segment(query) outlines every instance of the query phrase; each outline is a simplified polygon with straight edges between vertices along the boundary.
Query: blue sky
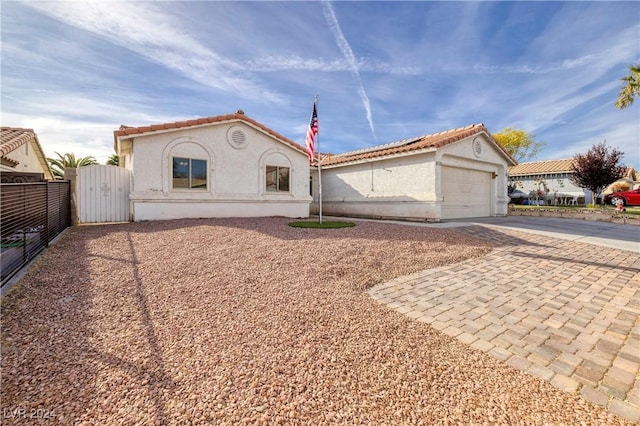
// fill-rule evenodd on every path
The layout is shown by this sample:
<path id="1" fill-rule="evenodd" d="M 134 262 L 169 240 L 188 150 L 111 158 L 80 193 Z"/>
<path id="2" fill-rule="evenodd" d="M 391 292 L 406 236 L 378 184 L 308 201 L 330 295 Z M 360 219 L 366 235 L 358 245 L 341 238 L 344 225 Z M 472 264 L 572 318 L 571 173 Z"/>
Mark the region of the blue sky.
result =
<path id="1" fill-rule="evenodd" d="M 303 145 L 314 97 L 318 94 L 321 151 L 338 153 L 482 122 L 494 133 L 508 127 L 524 129 L 546 144 L 536 160 L 568 158 L 602 141 L 625 152 L 624 163 L 640 170 L 640 99 L 623 111 L 613 105 L 629 65 L 640 62 L 640 2 L 115 2 L 1 2 L 1 39 L 2 126 L 34 128 L 48 157 L 56 151 L 95 156 L 102 164 L 113 151 L 113 131 L 123 124 L 137 126 L 232 113 L 241 108 L 250 117 Z"/>

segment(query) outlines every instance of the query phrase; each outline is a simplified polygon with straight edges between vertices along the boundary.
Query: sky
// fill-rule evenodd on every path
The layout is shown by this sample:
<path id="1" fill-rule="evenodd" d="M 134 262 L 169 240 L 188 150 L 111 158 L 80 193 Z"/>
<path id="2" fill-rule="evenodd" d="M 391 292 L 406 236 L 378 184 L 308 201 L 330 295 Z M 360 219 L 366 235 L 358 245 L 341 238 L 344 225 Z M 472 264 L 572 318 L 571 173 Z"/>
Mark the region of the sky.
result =
<path id="1" fill-rule="evenodd" d="M 321 152 L 339 153 L 480 123 L 494 133 L 509 127 L 525 130 L 545 145 L 534 160 L 568 159 L 602 142 L 625 153 L 622 163 L 640 170 L 640 99 L 622 111 L 613 106 L 629 66 L 640 62 L 640 2 L 306 2 L 266 1 L 260 2 L 164 1 L 142 2 L 23 2 L 1 1 L 1 125 L 34 129 L 47 156 L 70 151 L 77 156 L 93 156 L 102 164 L 113 154 L 113 133 L 120 125 L 139 126 L 234 113 L 241 108 L 246 115 L 302 145 L 317 94 Z"/>

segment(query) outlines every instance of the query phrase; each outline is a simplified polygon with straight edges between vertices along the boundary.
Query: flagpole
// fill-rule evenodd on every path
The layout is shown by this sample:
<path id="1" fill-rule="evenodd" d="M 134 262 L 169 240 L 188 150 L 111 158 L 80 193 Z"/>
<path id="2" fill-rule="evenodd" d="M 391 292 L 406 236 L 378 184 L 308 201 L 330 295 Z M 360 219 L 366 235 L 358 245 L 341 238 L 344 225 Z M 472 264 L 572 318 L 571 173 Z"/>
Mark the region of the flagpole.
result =
<path id="1" fill-rule="evenodd" d="M 318 179 L 319 189 L 318 193 L 319 199 L 319 223 L 322 224 L 322 192 L 321 169 L 321 159 L 320 142 L 320 138 L 319 123 L 318 126 L 318 131 L 316 137 L 317 137 L 318 167 Z M 316 111 L 316 115 L 318 115 L 318 109 L 317 111 L 318 101 L 318 95 L 316 95 L 314 100 Z"/>

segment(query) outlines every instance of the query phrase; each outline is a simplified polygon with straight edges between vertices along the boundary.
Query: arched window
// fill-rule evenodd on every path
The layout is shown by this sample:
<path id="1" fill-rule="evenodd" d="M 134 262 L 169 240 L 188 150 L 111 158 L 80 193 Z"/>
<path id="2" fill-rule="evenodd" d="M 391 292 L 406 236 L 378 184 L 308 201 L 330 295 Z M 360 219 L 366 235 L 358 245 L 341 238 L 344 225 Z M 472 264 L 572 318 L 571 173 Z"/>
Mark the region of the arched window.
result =
<path id="1" fill-rule="evenodd" d="M 206 145 L 191 137 L 181 137 L 170 142 L 165 148 L 163 155 L 164 170 L 168 172 L 163 185 L 165 190 L 179 192 L 210 192 L 212 186 L 211 182 L 212 156 L 210 152 L 206 149 Z"/>
<path id="2" fill-rule="evenodd" d="M 290 193 L 292 188 L 292 172 L 291 163 L 288 157 L 283 153 L 277 150 L 270 150 L 265 153 L 260 160 L 261 168 L 264 178 L 263 191 L 270 194 L 275 193 Z"/>

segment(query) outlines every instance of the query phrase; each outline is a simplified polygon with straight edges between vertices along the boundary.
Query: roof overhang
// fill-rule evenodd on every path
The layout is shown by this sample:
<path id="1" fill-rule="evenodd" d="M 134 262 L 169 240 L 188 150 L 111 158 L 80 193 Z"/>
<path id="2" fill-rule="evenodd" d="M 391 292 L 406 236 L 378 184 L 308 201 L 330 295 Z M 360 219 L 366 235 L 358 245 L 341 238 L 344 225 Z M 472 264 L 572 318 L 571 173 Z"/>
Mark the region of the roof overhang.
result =
<path id="1" fill-rule="evenodd" d="M 37 135 L 33 129 L 14 128 L 8 127 L 3 127 L 2 130 L 11 136 L 9 140 L 3 141 L 2 145 L 0 148 L 0 158 L 2 158 L 2 164 L 14 167 L 21 163 L 10 158 L 5 156 L 25 144 L 33 144 L 33 151 L 43 171 L 46 180 L 54 180 L 55 177 L 38 139 Z M 20 133 L 14 137 L 11 137 L 14 133 Z"/>
<path id="2" fill-rule="evenodd" d="M 6 157 L 2 156 L 4 157 L 0 157 L 0 163 L 3 165 L 10 167 L 15 167 L 20 164 L 19 162 L 10 158 Z"/>
<path id="3" fill-rule="evenodd" d="M 351 161 L 347 161 L 339 163 L 326 165 L 320 165 L 322 169 L 328 169 L 337 168 L 355 165 L 359 164 L 372 163 L 381 161 L 385 161 L 391 159 L 420 155 L 427 153 L 436 152 L 438 148 L 430 147 L 417 150 L 395 153 L 368 158 L 359 159 Z M 314 164 L 317 166 L 317 163 Z"/>
<path id="4" fill-rule="evenodd" d="M 328 159 L 334 160 L 350 155 L 354 156 L 369 155 L 365 158 L 357 158 L 353 160 L 347 160 L 320 166 L 326 169 L 380 161 L 388 159 L 422 154 L 431 152 L 435 152 L 447 146 L 466 142 L 481 135 L 507 162 L 507 167 L 516 165 L 517 161 L 501 146 L 500 146 L 482 124 L 479 124 L 436 134 L 407 139 L 400 141 L 371 148 L 353 151 L 343 154 L 328 157 Z M 437 137 L 451 133 L 451 138 L 442 140 L 437 142 L 433 145 L 422 148 L 411 149 L 406 146 L 413 144 L 419 144 L 423 141 L 427 141 L 430 138 Z M 392 151 L 388 154 L 376 155 L 376 152 L 383 152 L 385 151 Z M 317 161 L 313 164 L 317 165 Z"/>
<path id="5" fill-rule="evenodd" d="M 126 140 L 132 140 L 139 137 L 169 133 L 180 131 L 187 129 L 194 129 L 238 122 L 243 123 L 264 134 L 290 147 L 301 154 L 307 156 L 305 148 L 279 133 L 240 113 L 226 115 L 162 124 L 137 127 L 131 127 L 123 126 L 118 130 L 114 131 L 114 150 L 119 154 L 120 142 Z"/>

